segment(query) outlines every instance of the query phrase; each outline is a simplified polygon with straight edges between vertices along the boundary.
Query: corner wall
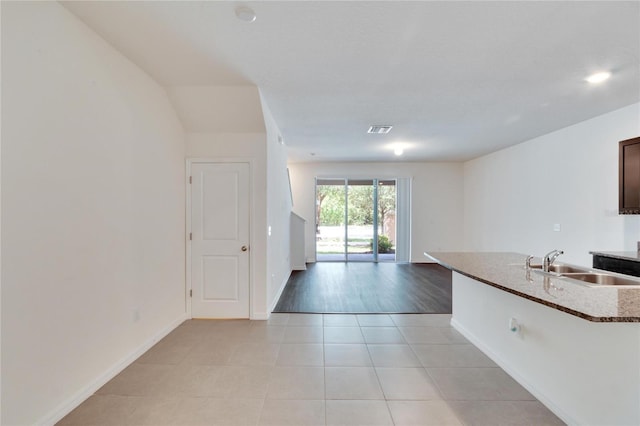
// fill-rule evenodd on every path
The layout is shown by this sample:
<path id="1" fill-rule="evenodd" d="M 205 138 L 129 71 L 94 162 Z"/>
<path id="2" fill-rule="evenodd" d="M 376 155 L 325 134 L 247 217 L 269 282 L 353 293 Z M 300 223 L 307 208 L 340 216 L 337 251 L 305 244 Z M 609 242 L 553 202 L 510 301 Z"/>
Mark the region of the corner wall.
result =
<path id="1" fill-rule="evenodd" d="M 262 107 L 267 135 L 267 283 L 266 318 L 270 314 L 271 310 L 275 305 L 291 273 L 290 246 L 290 219 L 292 206 L 287 173 L 287 156 L 286 147 L 281 139 L 280 131 L 265 100 L 261 97 Z"/>
<path id="2" fill-rule="evenodd" d="M 566 251 L 560 261 L 587 266 L 591 265 L 590 250 L 613 251 L 636 250 L 636 243 L 640 238 L 640 216 L 618 216 L 618 141 L 640 136 L 640 104 L 635 104 L 468 162 L 464 163 L 464 229 L 465 251 L 513 251 L 541 256 L 554 248 Z M 554 224 L 560 224 L 560 233 L 553 230 Z"/>
<path id="3" fill-rule="evenodd" d="M 257 87 L 249 86 L 235 86 L 226 90 L 219 90 L 215 93 L 226 94 L 215 100 L 215 105 L 222 110 L 229 104 L 241 102 L 250 110 L 260 108 L 264 132 L 219 132 L 187 133 L 186 158 L 198 158 L 228 160 L 245 160 L 251 162 L 251 245 L 251 319 L 262 320 L 267 319 L 273 306 L 291 271 L 289 256 L 289 220 L 291 208 L 286 162 L 286 147 L 278 141 L 280 131 L 267 105 L 261 96 Z M 247 96 L 247 92 L 251 92 L 254 96 Z M 237 92 L 239 100 L 233 98 Z"/>
<path id="4" fill-rule="evenodd" d="M 142 350 L 185 318 L 184 135 L 179 121 L 161 87 L 56 2 L 2 2 L 2 417 L 0 423 L 10 425 L 53 423 Z"/>
<path id="5" fill-rule="evenodd" d="M 384 178 L 407 177 L 412 178 L 411 193 L 411 262 L 428 262 L 423 253 L 427 251 L 460 251 L 463 245 L 463 230 L 461 225 L 463 220 L 463 163 L 412 163 L 294 163 L 289 165 L 293 191 L 293 210 L 307 221 L 305 238 L 307 262 L 315 262 L 315 177 L 349 177 Z"/>

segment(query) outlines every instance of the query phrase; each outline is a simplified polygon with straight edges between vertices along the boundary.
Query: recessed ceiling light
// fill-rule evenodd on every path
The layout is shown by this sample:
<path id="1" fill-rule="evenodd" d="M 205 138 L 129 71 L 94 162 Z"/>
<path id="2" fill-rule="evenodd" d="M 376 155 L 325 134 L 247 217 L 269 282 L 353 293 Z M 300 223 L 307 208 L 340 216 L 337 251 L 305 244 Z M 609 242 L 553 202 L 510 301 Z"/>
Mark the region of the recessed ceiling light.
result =
<path id="1" fill-rule="evenodd" d="M 373 125 L 368 129 L 367 133 L 374 134 L 387 134 L 391 130 L 393 126 L 389 125 Z"/>
<path id="2" fill-rule="evenodd" d="M 256 14 L 253 9 L 247 6 L 238 6 L 235 10 L 236 17 L 241 20 L 250 23 L 255 21 L 256 19 Z"/>
<path id="3" fill-rule="evenodd" d="M 404 151 L 405 150 L 401 147 L 397 147 L 394 149 L 394 153 L 396 156 L 400 156 L 403 155 Z"/>
<path id="4" fill-rule="evenodd" d="M 599 72 L 591 75 L 585 79 L 588 82 L 594 84 L 600 83 L 605 81 L 610 78 L 611 74 L 611 73 L 606 71 L 604 72 Z"/>

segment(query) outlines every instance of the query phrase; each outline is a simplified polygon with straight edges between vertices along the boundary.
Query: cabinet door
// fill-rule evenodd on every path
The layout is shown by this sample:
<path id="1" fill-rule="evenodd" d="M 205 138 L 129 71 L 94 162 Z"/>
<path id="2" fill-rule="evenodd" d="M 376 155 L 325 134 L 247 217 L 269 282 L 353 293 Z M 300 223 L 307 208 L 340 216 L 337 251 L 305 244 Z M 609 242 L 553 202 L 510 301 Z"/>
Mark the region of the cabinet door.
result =
<path id="1" fill-rule="evenodd" d="M 619 214 L 640 214 L 640 137 L 619 142 Z"/>
<path id="2" fill-rule="evenodd" d="M 640 264 L 639 262 L 597 255 L 593 254 L 593 267 L 598 269 L 640 277 Z"/>

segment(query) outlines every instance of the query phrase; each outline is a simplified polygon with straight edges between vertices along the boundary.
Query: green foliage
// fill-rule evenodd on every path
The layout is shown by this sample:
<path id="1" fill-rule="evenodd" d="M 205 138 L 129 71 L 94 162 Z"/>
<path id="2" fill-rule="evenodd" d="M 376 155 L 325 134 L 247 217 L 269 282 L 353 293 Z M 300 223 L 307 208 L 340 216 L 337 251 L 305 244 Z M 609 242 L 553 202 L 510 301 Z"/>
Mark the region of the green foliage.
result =
<path id="1" fill-rule="evenodd" d="M 316 223 L 320 226 L 334 226 L 344 224 L 344 203 L 345 195 L 344 186 L 332 185 L 319 185 L 317 188 L 317 202 L 316 209 L 317 219 Z"/>
<path id="2" fill-rule="evenodd" d="M 373 225 L 373 185 L 359 185 L 357 186 L 349 186 L 348 201 L 348 225 Z"/>
<path id="3" fill-rule="evenodd" d="M 379 235 L 378 238 L 378 253 L 388 253 L 392 252 L 393 243 L 391 242 L 387 236 L 383 235 Z M 373 240 L 371 240 L 370 245 L 371 249 L 373 249 Z"/>
<path id="4" fill-rule="evenodd" d="M 378 204 L 379 222 L 382 223 L 387 213 L 391 211 L 395 211 L 396 207 L 396 187 L 391 185 L 380 185 L 378 188 Z"/>
<path id="5" fill-rule="evenodd" d="M 344 217 L 345 189 L 343 185 L 318 185 L 317 189 L 316 222 L 319 226 L 333 226 L 344 225 Z M 348 225 L 373 225 L 373 195 L 374 189 L 373 185 L 349 185 L 348 190 Z M 386 214 L 391 211 L 395 210 L 396 189 L 394 185 L 378 185 L 378 222 L 383 226 Z"/>

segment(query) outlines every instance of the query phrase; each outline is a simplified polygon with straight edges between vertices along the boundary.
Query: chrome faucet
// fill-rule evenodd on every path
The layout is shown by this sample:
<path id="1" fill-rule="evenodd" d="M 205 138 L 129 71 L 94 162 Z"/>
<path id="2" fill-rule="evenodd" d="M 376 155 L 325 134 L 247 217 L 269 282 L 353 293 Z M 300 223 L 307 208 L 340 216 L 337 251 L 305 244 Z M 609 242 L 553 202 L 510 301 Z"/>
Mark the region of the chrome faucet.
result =
<path id="1" fill-rule="evenodd" d="M 525 268 L 526 270 L 530 270 L 531 268 L 531 263 L 534 258 L 534 256 L 532 255 L 530 255 L 526 258 L 525 263 Z"/>
<path id="2" fill-rule="evenodd" d="M 564 253 L 562 250 L 552 250 L 552 251 L 546 254 L 543 259 L 543 271 L 545 272 L 549 272 L 550 267 L 556 259 L 556 258 Z"/>

